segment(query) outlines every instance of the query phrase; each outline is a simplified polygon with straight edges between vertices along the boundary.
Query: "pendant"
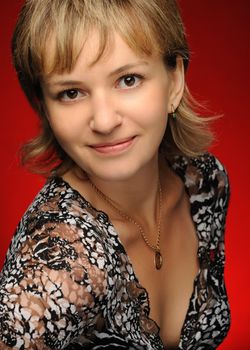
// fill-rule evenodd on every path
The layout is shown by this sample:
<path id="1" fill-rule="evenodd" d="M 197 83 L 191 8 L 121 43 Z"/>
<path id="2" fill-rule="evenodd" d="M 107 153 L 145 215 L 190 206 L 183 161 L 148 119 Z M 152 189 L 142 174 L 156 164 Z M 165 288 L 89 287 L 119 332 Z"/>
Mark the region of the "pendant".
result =
<path id="1" fill-rule="evenodd" d="M 159 250 L 157 250 L 156 252 L 155 250 L 155 255 L 154 260 L 155 266 L 157 270 L 161 269 L 163 261 L 162 255 L 161 254 Z"/>

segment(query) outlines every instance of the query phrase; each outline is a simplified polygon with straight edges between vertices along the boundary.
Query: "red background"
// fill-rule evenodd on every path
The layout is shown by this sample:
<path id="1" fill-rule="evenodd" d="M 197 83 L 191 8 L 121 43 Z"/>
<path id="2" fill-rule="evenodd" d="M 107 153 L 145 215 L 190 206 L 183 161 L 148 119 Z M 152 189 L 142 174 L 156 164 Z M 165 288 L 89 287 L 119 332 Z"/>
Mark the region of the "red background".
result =
<path id="1" fill-rule="evenodd" d="M 250 5 L 249 0 L 180 0 L 182 11 L 192 52 L 192 59 L 187 77 L 192 93 L 211 110 L 213 114 L 224 114 L 223 119 L 218 121 L 215 128 L 218 136 L 218 140 L 212 150 L 226 166 L 230 174 L 232 194 L 227 223 L 226 242 L 227 263 L 226 268 L 226 282 L 232 310 L 232 326 L 229 334 L 224 343 L 220 346 L 220 350 L 245 350 L 250 349 L 249 331 L 250 323 L 250 302 L 249 271 L 250 239 L 248 235 L 248 202 L 250 195 L 248 179 L 249 170 L 249 119 L 250 99 L 248 86 L 250 81 L 249 67 L 250 63 L 250 19 L 249 15 Z M 10 0 L 1 4 L 0 20 L 1 26 L 0 40 L 1 48 L 1 57 L 0 72 L 2 110 L 1 114 L 2 122 L 1 126 L 2 130 L 0 141 L 0 153 L 2 162 L 1 173 L 1 191 L 2 195 L 0 215 L 0 268 L 3 262 L 4 256 L 14 230 L 22 214 L 44 181 L 42 178 L 28 173 L 18 165 L 17 151 L 21 143 L 34 135 L 37 129 L 37 119 L 24 97 L 19 87 L 11 64 L 10 49 L 10 40 L 16 17 L 22 1 Z"/>

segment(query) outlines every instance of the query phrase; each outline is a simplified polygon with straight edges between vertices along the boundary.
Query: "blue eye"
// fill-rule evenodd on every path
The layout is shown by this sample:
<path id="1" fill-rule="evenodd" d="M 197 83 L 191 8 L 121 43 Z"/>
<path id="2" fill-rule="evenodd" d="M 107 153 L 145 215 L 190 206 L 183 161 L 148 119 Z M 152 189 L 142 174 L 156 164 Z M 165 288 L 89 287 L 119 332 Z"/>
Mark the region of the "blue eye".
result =
<path id="1" fill-rule="evenodd" d="M 118 83 L 118 87 L 123 89 L 123 88 L 127 89 L 131 88 L 136 87 L 141 84 L 143 77 L 137 74 L 128 74 L 119 79 Z"/>
<path id="2" fill-rule="evenodd" d="M 85 95 L 82 93 L 77 89 L 67 89 L 69 90 L 65 90 L 59 93 L 58 98 L 62 101 L 73 101 L 78 100 L 78 99 L 83 97 Z"/>

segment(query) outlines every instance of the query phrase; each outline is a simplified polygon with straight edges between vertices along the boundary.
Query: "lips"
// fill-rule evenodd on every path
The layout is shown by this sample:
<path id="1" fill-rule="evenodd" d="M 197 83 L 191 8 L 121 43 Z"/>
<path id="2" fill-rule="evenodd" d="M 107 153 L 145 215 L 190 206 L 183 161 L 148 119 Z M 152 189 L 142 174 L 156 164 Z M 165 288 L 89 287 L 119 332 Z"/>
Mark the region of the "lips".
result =
<path id="1" fill-rule="evenodd" d="M 111 142 L 96 144 L 89 146 L 93 149 L 99 153 L 106 154 L 118 153 L 123 151 L 130 147 L 130 146 L 133 142 L 135 138 L 136 137 L 129 137 L 129 138 L 118 140 Z"/>

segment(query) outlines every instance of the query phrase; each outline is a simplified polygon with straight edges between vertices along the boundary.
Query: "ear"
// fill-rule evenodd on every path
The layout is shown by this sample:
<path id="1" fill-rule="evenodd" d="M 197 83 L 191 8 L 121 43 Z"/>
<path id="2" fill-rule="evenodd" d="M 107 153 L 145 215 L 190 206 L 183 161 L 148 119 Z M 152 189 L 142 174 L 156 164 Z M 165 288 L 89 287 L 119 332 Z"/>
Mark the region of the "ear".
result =
<path id="1" fill-rule="evenodd" d="M 169 97 L 168 102 L 168 113 L 172 113 L 173 111 L 173 106 L 175 111 L 179 105 L 182 98 L 184 92 L 185 80 L 185 76 L 184 69 L 183 60 L 179 55 L 176 60 L 176 67 L 173 69 L 169 71 L 171 81 L 171 85 Z"/>

